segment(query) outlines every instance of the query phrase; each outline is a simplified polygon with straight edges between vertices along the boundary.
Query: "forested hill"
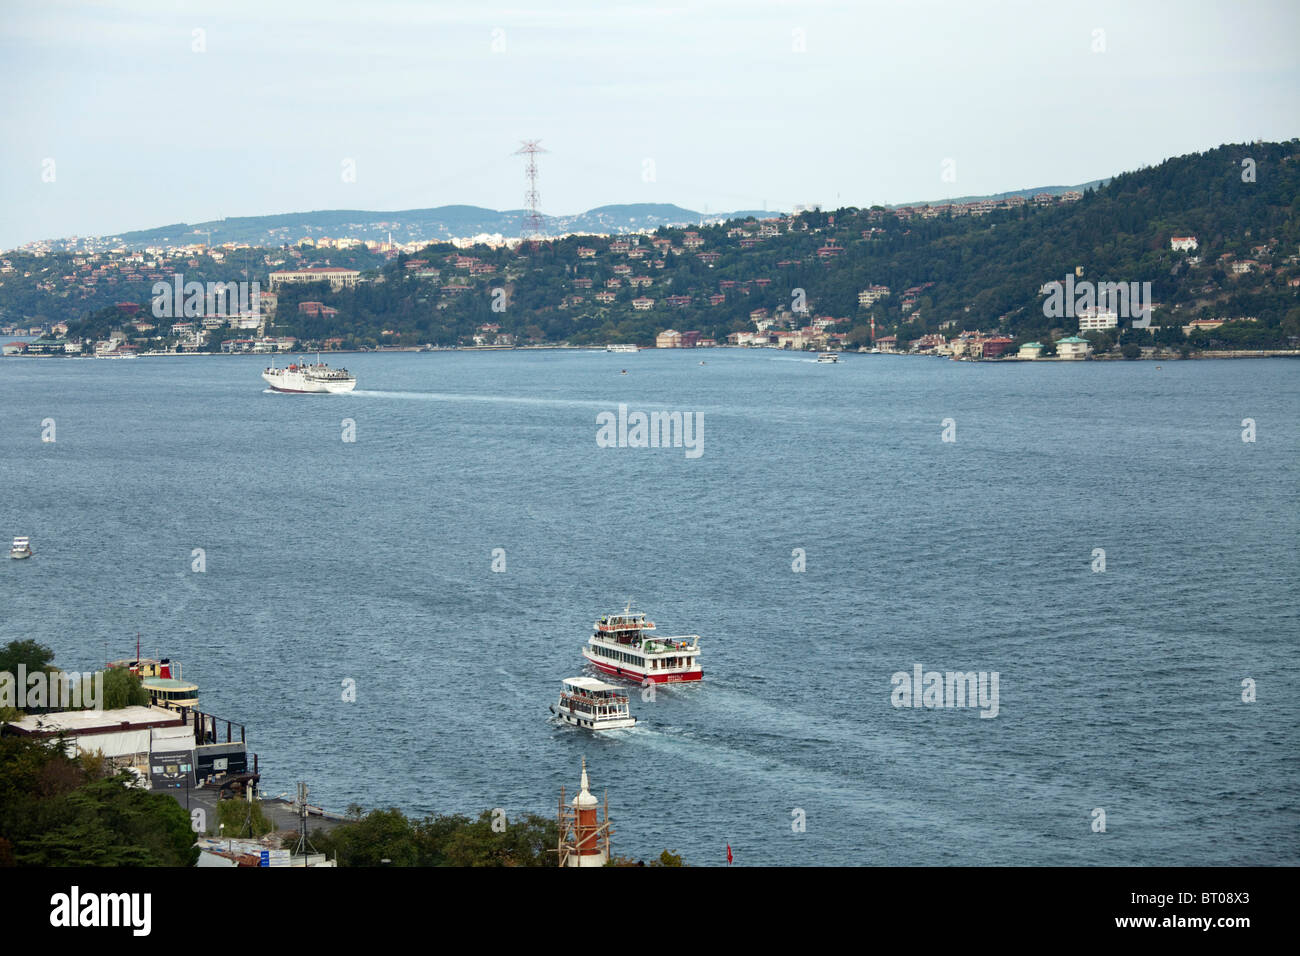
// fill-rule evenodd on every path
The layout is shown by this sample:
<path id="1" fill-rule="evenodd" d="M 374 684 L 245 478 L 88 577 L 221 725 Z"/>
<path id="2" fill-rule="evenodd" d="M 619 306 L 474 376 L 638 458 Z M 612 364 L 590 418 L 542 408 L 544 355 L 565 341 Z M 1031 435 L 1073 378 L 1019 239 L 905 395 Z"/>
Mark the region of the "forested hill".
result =
<path id="1" fill-rule="evenodd" d="M 844 209 L 765 221 L 753 218 L 702 228 L 661 228 L 653 237 L 575 237 L 517 249 L 432 245 L 417 255 L 390 258 L 355 289 L 332 292 L 324 285 L 283 287 L 274 331 L 311 340 L 340 337 L 349 345 L 466 343 L 484 331 L 523 342 L 653 341 L 655 332 L 670 327 L 718 338 L 748 328 L 757 309 L 804 324 L 808 316 L 788 314 L 803 296 L 812 316 L 828 316 L 860 342 L 873 318 L 878 336 L 896 331 L 902 340 L 941 330 L 1001 330 L 1018 339 L 1076 332 L 1077 320 L 1044 317 L 1042 285 L 1080 269 L 1084 281 L 1151 283 L 1155 325 L 1182 326 L 1194 318 L 1255 318 L 1250 333 L 1235 344 L 1284 348 L 1300 331 L 1299 289 L 1289 284 L 1300 277 L 1300 140 L 1281 143 L 1225 146 L 1116 176 L 1074 202 L 1045 199 L 977 214 L 954 215 L 953 209 Z M 322 249 L 265 251 L 257 276 L 273 268 L 320 264 Z M 340 310 L 327 318 L 301 316 L 296 305 L 309 298 Z M 1170 249 L 1174 236 L 1196 236 L 1200 247 L 1193 253 Z M 889 293 L 864 306 L 858 294 L 872 287 L 888 287 Z M 212 264 L 197 259 L 187 274 Z M 114 317 L 101 315 L 93 332 Z"/>

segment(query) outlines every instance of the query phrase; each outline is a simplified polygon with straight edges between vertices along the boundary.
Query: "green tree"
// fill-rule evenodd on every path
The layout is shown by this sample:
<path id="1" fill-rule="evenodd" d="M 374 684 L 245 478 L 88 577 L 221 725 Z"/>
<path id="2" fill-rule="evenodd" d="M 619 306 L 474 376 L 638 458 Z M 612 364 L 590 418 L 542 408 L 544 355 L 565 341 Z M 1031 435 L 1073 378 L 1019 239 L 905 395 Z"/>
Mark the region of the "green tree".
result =
<path id="1" fill-rule="evenodd" d="M 129 706 L 147 706 L 151 699 L 149 692 L 144 688 L 140 677 L 123 667 L 110 667 L 103 672 L 103 709 L 118 709 Z"/>
<path id="2" fill-rule="evenodd" d="M 134 788 L 127 773 L 107 777 L 103 760 L 69 756 L 64 741 L 0 736 L 0 864 L 47 866 L 192 866 L 198 856 L 188 814 L 172 797 Z"/>
<path id="3" fill-rule="evenodd" d="M 555 856 L 547 853 L 558 843 L 558 827 L 555 821 L 533 815 L 510 819 L 494 816 L 494 811 L 484 811 L 475 820 L 463 815 L 431 815 L 413 822 L 396 809 L 374 811 L 325 831 L 314 831 L 310 840 L 317 850 L 336 857 L 341 866 L 391 866 L 528 867 L 555 865 Z"/>
<path id="4" fill-rule="evenodd" d="M 12 641 L 0 648 L 0 671 L 16 675 L 18 666 L 23 665 L 28 673 L 41 671 L 53 668 L 54 650 L 33 640 L 25 639 Z"/>
<path id="5" fill-rule="evenodd" d="M 260 837 L 274 830 L 276 826 L 266 817 L 260 800 L 227 799 L 217 802 L 217 832 L 226 837 L 237 838 L 255 838 Z"/>

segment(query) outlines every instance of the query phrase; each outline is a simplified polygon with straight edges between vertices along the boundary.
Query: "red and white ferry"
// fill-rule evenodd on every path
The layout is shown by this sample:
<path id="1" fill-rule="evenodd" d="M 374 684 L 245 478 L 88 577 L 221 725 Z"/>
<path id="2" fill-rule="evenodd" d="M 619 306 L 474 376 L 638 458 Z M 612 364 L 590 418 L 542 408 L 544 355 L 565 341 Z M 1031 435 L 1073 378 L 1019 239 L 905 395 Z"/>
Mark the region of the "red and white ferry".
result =
<path id="1" fill-rule="evenodd" d="M 640 682 L 675 682 L 698 681 L 702 678 L 698 635 L 659 637 L 653 634 L 655 626 L 644 614 L 631 612 L 629 604 L 622 613 L 602 617 L 594 625 L 594 632 L 582 652 L 585 658 L 604 673 Z"/>

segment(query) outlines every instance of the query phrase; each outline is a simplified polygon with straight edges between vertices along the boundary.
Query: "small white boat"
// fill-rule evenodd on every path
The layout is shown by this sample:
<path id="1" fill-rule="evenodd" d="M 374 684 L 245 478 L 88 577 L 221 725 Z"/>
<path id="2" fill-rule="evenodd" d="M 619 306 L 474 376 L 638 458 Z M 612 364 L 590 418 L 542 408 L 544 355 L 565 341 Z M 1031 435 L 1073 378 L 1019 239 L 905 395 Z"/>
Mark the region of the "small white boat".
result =
<path id="1" fill-rule="evenodd" d="M 639 351 L 639 347 L 635 344 L 606 344 L 606 352 L 623 353 L 635 353 Z"/>
<path id="2" fill-rule="evenodd" d="M 33 553 L 30 547 L 28 536 L 14 537 L 9 556 L 14 559 L 23 559 L 31 557 Z"/>
<path id="3" fill-rule="evenodd" d="M 818 363 L 829 364 L 833 364 L 839 361 L 838 355 L 832 352 L 825 352 L 818 355 L 817 361 Z"/>
<path id="4" fill-rule="evenodd" d="M 636 718 L 630 715 L 628 693 L 618 687 L 590 677 L 577 677 L 564 679 L 559 700 L 548 709 L 564 723 L 596 731 L 610 729 L 630 728 L 636 724 Z"/>

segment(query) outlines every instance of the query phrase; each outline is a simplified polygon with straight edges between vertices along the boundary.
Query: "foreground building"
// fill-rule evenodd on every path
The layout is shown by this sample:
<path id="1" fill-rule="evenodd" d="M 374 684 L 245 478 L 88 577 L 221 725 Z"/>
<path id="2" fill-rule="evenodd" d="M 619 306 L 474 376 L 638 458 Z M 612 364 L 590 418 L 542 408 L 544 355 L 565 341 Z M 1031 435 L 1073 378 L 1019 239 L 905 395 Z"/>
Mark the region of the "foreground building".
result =
<path id="1" fill-rule="evenodd" d="M 610 861 L 610 836 L 612 832 L 609 824 L 607 794 L 603 806 L 589 791 L 589 784 L 584 757 L 579 792 L 571 802 L 566 804 L 564 791 L 561 787 L 558 819 L 560 836 L 558 850 L 560 867 L 601 867 Z"/>
<path id="2" fill-rule="evenodd" d="M 190 789 L 209 783 L 219 787 L 233 779 L 255 782 L 259 779 L 257 754 L 252 754 L 251 768 L 243 726 L 190 708 L 176 708 L 154 705 L 102 710 L 71 710 L 28 715 L 20 720 L 0 725 L 0 732 L 39 739 L 63 739 L 69 755 L 101 754 L 111 768 L 131 770 L 140 785 L 156 790 Z"/>

